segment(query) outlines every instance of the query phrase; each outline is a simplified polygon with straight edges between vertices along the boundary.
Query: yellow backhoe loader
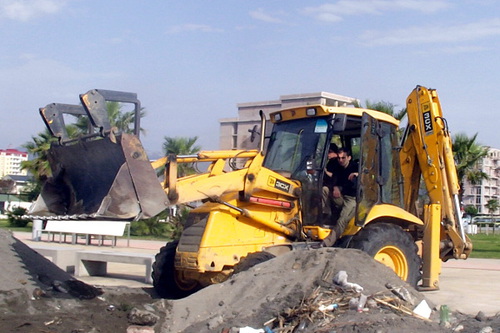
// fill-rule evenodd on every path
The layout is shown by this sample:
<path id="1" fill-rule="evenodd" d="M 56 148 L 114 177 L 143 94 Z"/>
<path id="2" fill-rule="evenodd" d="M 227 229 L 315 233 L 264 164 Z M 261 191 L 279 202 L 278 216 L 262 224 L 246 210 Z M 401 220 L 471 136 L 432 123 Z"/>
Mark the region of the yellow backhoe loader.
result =
<path id="1" fill-rule="evenodd" d="M 408 123 L 403 134 L 398 121 L 388 114 L 360 108 L 311 105 L 281 110 L 270 114 L 273 129 L 268 137 L 261 135 L 258 150 L 202 151 L 196 155 L 184 156 L 170 155 L 150 163 L 139 139 L 140 103 L 135 94 L 103 90 L 92 90 L 80 96 L 81 105 L 50 104 L 39 110 L 47 126 L 58 140 L 50 149 L 48 156 L 53 175 L 46 183 L 30 214 L 42 219 L 117 220 L 132 220 L 152 217 L 173 205 L 198 201 L 202 204 L 191 210 L 180 239 L 166 244 L 157 255 L 152 274 L 155 289 L 162 297 L 177 298 L 184 297 L 205 286 L 223 281 L 232 274 L 291 250 L 310 249 L 328 236 L 337 221 L 323 219 L 322 186 L 329 144 L 334 142 L 350 150 L 359 165 L 357 184 L 356 212 L 334 246 L 360 249 L 392 268 L 402 279 L 423 289 L 438 290 L 441 262 L 451 258 L 466 259 L 473 247 L 463 230 L 458 198 L 458 182 L 451 147 L 451 140 L 436 91 L 417 86 L 407 98 Z M 123 133 L 112 127 L 106 113 L 106 101 L 133 103 L 135 112 L 135 134 Z M 89 118 L 89 133 L 76 139 L 69 138 L 66 129 L 66 114 Z M 177 164 L 203 162 L 209 165 L 206 172 L 177 178 Z M 419 190 L 422 179 L 427 191 L 427 202 L 422 202 Z M 261 111 L 261 133 L 266 133 L 266 118 Z M 155 169 L 165 168 L 163 177 L 158 178 Z"/>

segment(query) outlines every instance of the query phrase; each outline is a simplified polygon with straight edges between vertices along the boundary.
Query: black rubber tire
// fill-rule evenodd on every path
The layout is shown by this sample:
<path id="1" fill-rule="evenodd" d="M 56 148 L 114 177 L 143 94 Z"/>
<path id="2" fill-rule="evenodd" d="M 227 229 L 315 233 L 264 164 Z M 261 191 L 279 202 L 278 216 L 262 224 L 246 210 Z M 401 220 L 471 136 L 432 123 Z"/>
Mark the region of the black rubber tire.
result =
<path id="1" fill-rule="evenodd" d="M 399 266 L 403 266 L 404 273 L 400 273 L 395 269 L 395 273 L 412 286 L 416 287 L 421 277 L 421 259 L 418 254 L 418 248 L 409 233 L 405 232 L 400 226 L 389 223 L 378 223 L 368 226 L 361 230 L 358 234 L 354 236 L 348 247 L 361 250 L 365 252 L 376 259 L 384 256 L 384 254 L 389 253 L 388 257 L 392 254 L 400 261 Z M 406 279 L 400 274 L 407 274 Z M 395 266 L 399 265 L 396 262 Z"/>
<path id="2" fill-rule="evenodd" d="M 234 268 L 233 274 L 236 274 L 245 271 L 258 264 L 262 263 L 271 259 L 275 258 L 275 255 L 272 254 L 268 252 L 255 252 L 249 254 L 241 259 L 240 262 L 235 265 Z"/>
<path id="3" fill-rule="evenodd" d="M 193 281 L 192 283 L 181 285 L 181 284 L 176 277 L 175 265 L 174 264 L 176 249 L 179 241 L 175 241 L 166 244 L 166 246 L 162 247 L 156 256 L 152 268 L 152 277 L 154 289 L 158 295 L 163 298 L 178 299 L 186 297 L 198 291 L 201 287 L 197 281 Z"/>

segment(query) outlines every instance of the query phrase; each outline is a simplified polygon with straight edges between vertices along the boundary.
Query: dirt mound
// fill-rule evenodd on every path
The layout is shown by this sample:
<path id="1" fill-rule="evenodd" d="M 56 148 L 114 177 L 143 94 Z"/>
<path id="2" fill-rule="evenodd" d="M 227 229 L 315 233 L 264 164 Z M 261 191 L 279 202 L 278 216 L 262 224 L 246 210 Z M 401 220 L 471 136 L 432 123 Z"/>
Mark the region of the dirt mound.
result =
<path id="1" fill-rule="evenodd" d="M 125 332 L 130 323 L 127 318 L 128 313 L 134 308 L 154 302 L 149 294 L 141 290 L 126 288 L 101 289 L 78 280 L 58 267 L 41 255 L 13 237 L 10 232 L 0 229 L 0 260 L 1 264 L 0 275 L 0 332 L 49 332 L 53 333 L 64 332 Z M 161 313 L 162 309 L 154 309 L 155 312 Z"/>
<path id="2" fill-rule="evenodd" d="M 165 323 L 162 331 L 169 332 L 220 331 L 224 328 L 249 326 L 262 329 L 265 323 L 271 321 L 270 328 L 278 325 L 279 317 L 304 305 L 306 301 L 320 294 L 330 299 L 330 305 L 340 298 L 357 298 L 360 294 L 371 295 L 385 293 L 394 296 L 385 284 L 402 287 L 410 293 L 416 306 L 424 297 L 402 281 L 388 268 L 377 262 L 361 251 L 329 248 L 327 249 L 294 251 L 258 265 L 247 271 L 235 275 L 226 282 L 208 287 L 185 299 L 174 301 L 171 316 Z M 355 283 L 362 287 L 362 292 L 344 290 L 333 284 L 333 278 L 339 271 L 346 271 L 349 282 Z M 366 317 L 364 313 L 353 311 L 354 317 L 349 319 L 363 321 Z M 318 306 L 322 303 L 328 303 L 328 299 L 317 299 L 313 302 Z"/>
<path id="3" fill-rule="evenodd" d="M 226 282 L 206 288 L 187 298 L 175 301 L 155 299 L 152 289 L 108 288 L 98 288 L 87 285 L 77 280 L 13 237 L 7 232 L 0 230 L 0 259 L 2 266 L 0 273 L 0 331 L 27 333 L 32 332 L 124 332 L 133 325 L 151 324 L 142 332 L 237 332 L 244 327 L 262 328 L 266 327 L 276 332 L 418 332 L 426 330 L 433 332 L 477 332 L 486 327 L 497 329 L 500 325 L 500 316 L 491 317 L 479 316 L 475 318 L 458 313 L 450 314 L 450 327 L 439 326 L 436 310 L 430 321 L 414 318 L 409 310 L 424 299 L 422 295 L 404 283 L 389 269 L 357 250 L 326 249 L 295 251 L 268 261 L 233 276 Z M 341 270 L 347 273 L 347 282 L 357 284 L 346 288 L 332 282 Z M 361 295 L 369 296 L 365 311 L 349 304 L 352 299 L 359 300 Z M 398 296 L 387 288 L 387 283 L 399 290 L 404 292 Z M 405 298 L 413 299 L 412 306 Z"/>
<path id="4" fill-rule="evenodd" d="M 424 300 L 430 307 L 434 307 L 423 295 L 397 277 L 394 272 L 361 251 L 350 249 L 322 248 L 324 249 L 294 251 L 260 264 L 244 272 L 234 275 L 226 282 L 208 287 L 185 299 L 173 301 L 172 306 L 162 327 L 161 332 L 238 332 L 237 328 L 250 327 L 257 329 L 267 328 L 273 332 L 418 332 L 426 331 L 435 332 L 477 332 L 486 327 L 500 328 L 500 316 L 489 318 L 482 316 L 475 318 L 459 313 L 451 313 L 447 325 L 439 325 L 439 311 L 433 311 L 430 320 L 415 317 L 411 311 Z M 347 273 L 347 282 L 355 284 L 353 288 L 346 288 L 332 282 L 342 270 Z M 358 310 L 356 304 L 349 304 L 351 300 L 360 300 L 361 295 L 367 296 L 368 302 Z"/>
<path id="5" fill-rule="evenodd" d="M 17 313 L 20 310 L 31 312 L 36 312 L 36 309 L 31 307 L 32 303 L 21 302 L 19 310 L 12 306 L 19 297 L 33 299 L 52 297 L 87 299 L 91 299 L 101 294 L 99 289 L 75 279 L 69 274 L 59 268 L 51 262 L 15 238 L 8 232 L 4 230 L 0 230 L 0 259 L 2 263 L 2 268 L 0 271 L 0 304 L 7 303 L 11 305 L 10 309 Z"/>

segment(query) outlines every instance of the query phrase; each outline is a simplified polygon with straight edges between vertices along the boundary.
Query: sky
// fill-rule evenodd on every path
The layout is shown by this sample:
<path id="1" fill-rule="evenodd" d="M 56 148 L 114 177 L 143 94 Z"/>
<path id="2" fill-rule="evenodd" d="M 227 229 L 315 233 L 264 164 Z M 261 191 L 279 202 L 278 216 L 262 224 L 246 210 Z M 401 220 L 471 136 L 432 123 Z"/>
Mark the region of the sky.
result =
<path id="1" fill-rule="evenodd" d="M 137 93 L 146 114 L 140 125 L 146 132 L 140 137 L 150 157 L 160 157 L 165 137 L 198 137 L 198 143 L 206 150 L 219 149 L 219 119 L 237 117 L 237 103 L 277 100 L 283 95 L 324 91 L 372 102 L 385 101 L 396 105 L 396 109 L 404 108 L 407 97 L 417 84 L 437 90 L 445 117 L 452 133 L 478 134 L 477 143 L 500 148 L 499 131 L 500 115 L 495 111 L 500 93 L 500 1 L 490 0 L 342 0 L 338 1 L 260 0 L 249 1 L 193 0 L 105 1 L 83 0 L 0 0 L 0 109 L 2 117 L 0 124 L 0 149 L 19 148 L 45 129 L 37 109 L 53 102 L 77 104 L 79 95 L 95 88 Z"/>

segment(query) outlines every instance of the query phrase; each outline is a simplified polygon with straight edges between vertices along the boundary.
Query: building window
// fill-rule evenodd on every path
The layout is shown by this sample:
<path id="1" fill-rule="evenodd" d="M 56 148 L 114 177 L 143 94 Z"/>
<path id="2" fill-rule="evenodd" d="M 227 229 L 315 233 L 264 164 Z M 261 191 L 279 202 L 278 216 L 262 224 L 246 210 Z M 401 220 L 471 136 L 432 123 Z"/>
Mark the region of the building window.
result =
<path id="1" fill-rule="evenodd" d="M 232 149 L 234 149 L 238 148 L 238 123 L 233 123 L 232 144 Z"/>

